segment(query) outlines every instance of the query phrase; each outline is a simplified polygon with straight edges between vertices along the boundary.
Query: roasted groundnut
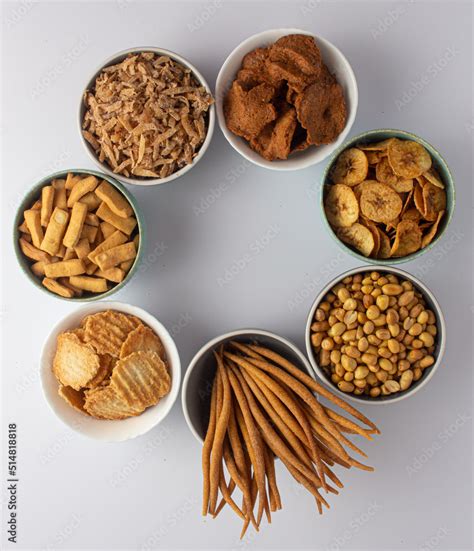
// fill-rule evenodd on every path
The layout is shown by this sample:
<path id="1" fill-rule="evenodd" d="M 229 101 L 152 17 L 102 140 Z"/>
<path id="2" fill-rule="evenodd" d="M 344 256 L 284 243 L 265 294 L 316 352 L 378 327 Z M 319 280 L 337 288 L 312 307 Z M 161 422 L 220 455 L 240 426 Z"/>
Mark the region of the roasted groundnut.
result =
<path id="1" fill-rule="evenodd" d="M 311 341 L 320 365 L 334 384 L 343 392 L 375 398 L 407 390 L 412 384 L 423 376 L 423 370 L 435 363 L 434 350 L 437 332 L 436 318 L 432 310 L 428 309 L 423 296 L 410 282 L 390 273 L 382 274 L 374 271 L 346 277 L 327 294 L 316 310 L 314 321 L 311 326 Z"/>

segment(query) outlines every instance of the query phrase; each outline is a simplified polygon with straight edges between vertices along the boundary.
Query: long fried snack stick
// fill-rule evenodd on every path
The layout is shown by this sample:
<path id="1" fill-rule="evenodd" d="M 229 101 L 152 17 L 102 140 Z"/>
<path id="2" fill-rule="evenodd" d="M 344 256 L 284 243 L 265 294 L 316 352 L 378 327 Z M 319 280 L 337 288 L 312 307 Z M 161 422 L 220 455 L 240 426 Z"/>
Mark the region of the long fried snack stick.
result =
<path id="1" fill-rule="evenodd" d="M 266 446 L 264 448 L 266 468 L 269 489 L 271 510 L 274 512 L 282 508 L 281 501 L 280 493 L 279 492 L 276 478 L 275 463 L 274 464 L 275 457 L 272 451 Z"/>
<path id="2" fill-rule="evenodd" d="M 299 406 L 278 383 L 260 370 L 255 368 L 250 362 L 259 361 L 250 359 L 249 361 L 225 351 L 225 356 L 231 359 L 241 367 L 252 373 L 274 392 L 278 395 L 298 421 L 306 435 L 311 451 L 314 460 L 317 468 L 319 478 L 324 489 L 328 491 L 321 462 L 318 451 L 313 438 L 310 425 L 306 417 Z"/>
<path id="3" fill-rule="evenodd" d="M 245 520 L 245 516 L 241 510 L 234 501 L 231 496 L 230 490 L 230 486 L 228 487 L 226 483 L 223 466 L 221 461 L 220 470 L 220 486 L 221 492 L 226 503 L 230 504 L 229 505 L 239 517 Z M 217 512 L 216 514 L 213 516 L 217 516 Z M 235 488 L 235 481 L 234 486 Z"/>
<path id="4" fill-rule="evenodd" d="M 252 499 L 251 503 L 252 509 L 254 508 L 257 497 L 258 491 L 257 484 L 255 478 L 256 477 L 252 477 L 251 482 L 251 495 Z M 249 524 L 249 520 L 248 517 L 244 524 L 240 535 L 240 539 L 242 540 L 248 528 Z M 257 532 L 259 530 L 258 526 L 257 528 Z"/>
<path id="5" fill-rule="evenodd" d="M 242 369 L 241 372 L 251 390 L 266 412 L 270 420 L 280 431 L 287 443 L 291 447 L 290 451 L 295 455 L 296 459 L 313 472 L 313 476 L 312 480 L 316 487 L 321 487 L 321 482 L 313 468 L 312 461 L 309 455 L 289 428 L 284 422 L 277 411 L 274 409 L 267 399 L 267 393 L 271 392 L 268 388 L 257 380 L 253 379 L 250 373 Z"/>
<path id="6" fill-rule="evenodd" d="M 230 412 L 230 386 L 226 371 L 223 365 L 221 357 L 215 353 L 218 369 L 218 375 L 221 381 L 222 387 L 222 407 L 217 418 L 215 435 L 211 453 L 210 480 L 210 497 L 209 510 L 213 515 L 216 509 L 220 475 L 220 467 L 222 460 L 222 454 L 223 444 L 227 429 Z"/>
<path id="7" fill-rule="evenodd" d="M 228 372 L 230 382 L 239 407 L 237 410 L 237 420 L 254 468 L 259 496 L 259 503 L 257 515 L 257 524 L 259 525 L 264 511 L 269 514 L 269 507 L 266 494 L 265 481 L 265 468 L 261 438 L 253 419 L 245 396 L 238 380 L 230 368 Z"/>
<path id="8" fill-rule="evenodd" d="M 275 352 L 267 348 L 256 345 L 250 345 L 250 348 L 254 351 L 271 360 L 282 367 L 314 391 L 328 399 L 365 424 L 373 429 L 376 433 L 380 434 L 380 431 L 375 424 L 356 409 L 351 406 L 345 401 L 333 394 L 318 383 L 308 375 L 299 369 L 283 357 Z"/>
<path id="9" fill-rule="evenodd" d="M 301 470 L 301 472 L 310 479 L 316 477 L 314 484 L 316 485 L 320 483 L 319 478 L 315 476 L 313 472 L 309 469 L 296 458 L 294 456 L 275 431 L 265 417 L 256 403 L 248 386 L 246 384 L 242 386 L 245 393 L 252 413 L 261 430 L 263 437 L 267 444 L 274 452 L 278 456 L 287 463 L 292 465 L 295 470 Z M 319 495 L 316 488 L 312 487 L 314 491 L 312 491 L 313 495 Z"/>
<path id="10" fill-rule="evenodd" d="M 367 430 L 362 428 L 358 425 L 350 420 L 341 415 L 329 408 L 323 406 L 323 408 L 330 419 L 343 428 L 346 432 L 355 433 L 360 435 L 371 441 L 373 439 L 371 435 Z"/>
<path id="11" fill-rule="evenodd" d="M 244 502 L 245 507 L 249 516 L 253 526 L 258 532 L 258 526 L 253 513 L 253 508 L 251 505 L 250 471 L 242 444 L 239 435 L 238 427 L 235 417 L 235 406 L 234 399 L 232 396 L 228 428 L 227 427 L 228 441 L 228 456 L 231 457 L 230 450 L 231 448 L 233 455 L 232 460 L 234 464 L 242 482 L 239 486 L 243 494 Z M 237 480 L 235 475 L 230 475 Z M 229 469 L 229 466 L 227 462 L 226 463 Z"/>
<path id="12" fill-rule="evenodd" d="M 248 359 L 252 364 L 269 373 L 291 388 L 299 397 L 303 401 L 309 405 L 318 421 L 336 438 L 355 451 L 366 457 L 366 454 L 362 451 L 349 440 L 338 430 L 336 426 L 327 415 L 319 402 L 308 388 L 294 378 L 281 368 L 274 366 L 266 361 L 254 359 Z"/>
<path id="13" fill-rule="evenodd" d="M 203 490 L 202 516 L 207 515 L 209 507 L 210 483 L 210 463 L 211 451 L 214 439 L 216 424 L 217 389 L 217 378 L 215 378 L 213 383 L 211 396 L 210 415 L 208 426 L 203 446 L 202 453 Z"/>
<path id="14" fill-rule="evenodd" d="M 227 502 L 225 498 L 223 497 L 219 503 L 219 505 L 217 506 L 215 514 L 214 513 L 213 518 L 216 518 Z M 231 497 L 235 489 L 236 485 L 235 481 L 231 478 L 232 479 L 229 481 L 228 490 Z"/>

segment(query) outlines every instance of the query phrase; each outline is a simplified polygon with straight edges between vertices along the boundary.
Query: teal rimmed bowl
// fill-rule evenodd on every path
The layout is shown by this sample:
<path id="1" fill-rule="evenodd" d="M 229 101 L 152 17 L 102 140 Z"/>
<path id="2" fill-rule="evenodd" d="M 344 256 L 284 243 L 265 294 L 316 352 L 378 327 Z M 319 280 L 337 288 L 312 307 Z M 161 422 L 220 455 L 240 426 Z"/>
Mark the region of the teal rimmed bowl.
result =
<path id="1" fill-rule="evenodd" d="M 143 216 L 134 197 L 123 185 L 113 178 L 103 173 L 97 171 L 86 169 L 69 169 L 59 171 L 45 177 L 31 188 L 24 198 L 19 206 L 14 219 L 13 238 L 13 244 L 18 263 L 26 277 L 39 289 L 47 294 L 56 298 L 70 302 L 89 302 L 107 298 L 123 288 L 131 279 L 137 270 L 142 259 L 145 250 L 146 236 L 146 230 Z M 119 190 L 125 197 L 131 205 L 137 220 L 137 225 L 140 238 L 137 254 L 134 263 L 125 277 L 123 281 L 117 284 L 106 292 L 97 294 L 87 293 L 80 297 L 66 298 L 52 292 L 42 285 L 41 279 L 32 272 L 30 267 L 32 262 L 23 254 L 19 245 L 19 241 L 20 233 L 17 227 L 22 223 L 23 217 L 23 212 L 29 208 L 40 196 L 41 189 L 55 179 L 65 178 L 68 173 L 78 174 L 93 175 L 100 179 L 105 180 Z"/>
<path id="2" fill-rule="evenodd" d="M 434 247 L 442 237 L 452 218 L 455 206 L 455 190 L 453 177 L 446 162 L 438 151 L 429 143 L 413 133 L 394 129 L 378 129 L 361 133 L 344 142 L 332 155 L 323 173 L 320 192 L 320 206 L 323 220 L 328 232 L 341 248 L 356 258 L 365 262 L 381 265 L 387 265 L 400 264 L 420 257 Z M 350 247 L 339 239 L 329 223 L 325 214 L 324 203 L 327 190 L 330 185 L 330 175 L 337 158 L 343 151 L 360 143 L 369 143 L 382 141 L 389 138 L 397 138 L 415 141 L 423 145 L 432 157 L 432 165 L 439 173 L 445 186 L 447 205 L 445 214 L 440 222 L 436 236 L 429 245 L 409 255 L 402 257 L 397 257 L 385 259 L 366 257 Z"/>

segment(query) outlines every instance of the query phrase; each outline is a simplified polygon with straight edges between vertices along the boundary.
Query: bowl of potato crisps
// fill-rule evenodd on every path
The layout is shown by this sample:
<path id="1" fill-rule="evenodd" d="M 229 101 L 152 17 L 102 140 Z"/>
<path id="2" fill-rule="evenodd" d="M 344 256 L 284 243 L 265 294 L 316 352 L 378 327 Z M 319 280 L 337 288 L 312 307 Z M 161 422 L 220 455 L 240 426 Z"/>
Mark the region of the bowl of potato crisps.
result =
<path id="1" fill-rule="evenodd" d="M 398 130 L 385 129 L 366 132 L 348 140 L 333 154 L 323 174 L 321 190 L 321 206 L 324 220 L 330 233 L 342 248 L 358 258 L 370 262 L 384 264 L 396 264 L 415 259 L 434 246 L 445 232 L 453 214 L 455 202 L 455 191 L 453 179 L 447 164 L 436 149 L 423 139 L 413 134 Z"/>
<path id="2" fill-rule="evenodd" d="M 35 286 L 55 297 L 71 301 L 86 302 L 108 297 L 120 289 L 133 277 L 144 251 L 145 230 L 144 222 L 134 198 L 121 184 L 111 177 L 95 171 L 80 169 L 63 170 L 47 177 L 33 187 L 22 202 L 15 218 L 14 231 L 14 245 L 18 261 L 24 272 Z"/>
<path id="3" fill-rule="evenodd" d="M 75 431 L 92 438 L 107 441 L 122 441 L 144 434 L 162 421 L 170 411 L 179 393 L 181 372 L 179 355 L 175 343 L 166 328 L 153 316 L 144 310 L 126 303 L 106 301 L 82 306 L 58 322 L 46 339 L 41 358 L 41 381 L 46 400 L 58 418 Z"/>
<path id="4" fill-rule="evenodd" d="M 444 318 L 439 304 L 430 290 L 415 277 L 397 268 L 381 265 L 368 265 L 347 271 L 327 284 L 315 299 L 308 316 L 305 335 L 307 354 L 313 368 L 319 377 L 338 394 L 359 402 L 368 403 L 396 402 L 411 396 L 427 384 L 441 363 L 445 348 L 446 331 Z"/>
<path id="5" fill-rule="evenodd" d="M 203 157 L 211 141 L 215 123 L 214 100 L 208 85 L 202 74 L 188 61 L 176 53 L 160 48 L 144 47 L 124 50 L 107 59 L 93 74 L 82 93 L 78 116 L 78 122 L 81 139 L 88 155 L 104 172 L 126 183 L 134 185 L 154 185 L 169 182 L 185 174 Z"/>
<path id="6" fill-rule="evenodd" d="M 337 47 L 322 37 L 303 30 L 291 28 L 267 30 L 247 38 L 231 52 L 220 69 L 216 82 L 216 107 L 219 126 L 231 146 L 246 159 L 259 166 L 278 171 L 303 169 L 320 162 L 330 155 L 344 140 L 352 127 L 358 107 L 358 90 L 355 75 L 347 59 Z"/>

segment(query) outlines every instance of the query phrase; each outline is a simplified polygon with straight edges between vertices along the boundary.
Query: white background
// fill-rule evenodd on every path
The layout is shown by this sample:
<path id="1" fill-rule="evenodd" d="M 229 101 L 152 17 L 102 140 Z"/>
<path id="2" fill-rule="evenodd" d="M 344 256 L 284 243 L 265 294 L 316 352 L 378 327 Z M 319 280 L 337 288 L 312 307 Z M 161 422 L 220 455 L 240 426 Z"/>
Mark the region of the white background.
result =
<path id="1" fill-rule="evenodd" d="M 19 452 L 19 548 L 110 549 L 157 547 L 163 549 L 472 549 L 472 541 L 472 197 L 472 5 L 467 2 L 255 2 L 165 2 L 141 3 L 124 0 L 114 2 L 4 3 L 2 17 L 2 251 L 3 285 L 2 430 L 9 421 L 18 424 Z M 440 150 L 452 169 L 458 190 L 455 216 L 441 243 L 419 260 L 403 266 L 430 286 L 444 309 L 449 332 L 445 362 L 429 385 L 413 398 L 391 406 L 362 408 L 382 427 L 382 436 L 364 446 L 377 472 L 343 471 L 344 491 L 331 499 L 332 510 L 319 518 L 312 499 L 279 468 L 278 473 L 284 509 L 275 515 L 273 524 L 239 542 L 240 522 L 228 509 L 215 521 L 200 517 L 200 447 L 187 429 L 179 401 L 163 424 L 140 439 L 118 444 L 100 444 L 72 433 L 55 418 L 42 397 L 37 366 L 42 344 L 52 324 L 76 307 L 35 290 L 17 267 L 10 240 L 14 209 L 31 185 L 58 168 L 92 167 L 79 140 L 75 117 L 82 88 L 97 65 L 115 52 L 133 46 L 161 46 L 179 52 L 197 66 L 213 86 L 219 68 L 230 51 L 245 38 L 264 29 L 284 26 L 303 27 L 331 40 L 347 55 L 358 80 L 361 101 L 352 134 L 374 128 L 393 127 L 416 132 Z M 209 339 L 228 330 L 248 326 L 269 329 L 293 339 L 302 349 L 306 313 L 320 286 L 358 262 L 338 249 L 323 227 L 316 193 L 323 165 L 292 173 L 279 173 L 248 165 L 226 142 L 217 128 L 210 149 L 196 168 L 174 183 L 149 189 L 132 188 L 144 213 L 149 231 L 146 266 L 116 298 L 148 309 L 173 332 L 185 370 L 196 350 Z M 251 260 L 223 284 L 223 278 L 243 257 Z M 1 540 L 7 549 L 5 522 L 3 518 Z"/>

